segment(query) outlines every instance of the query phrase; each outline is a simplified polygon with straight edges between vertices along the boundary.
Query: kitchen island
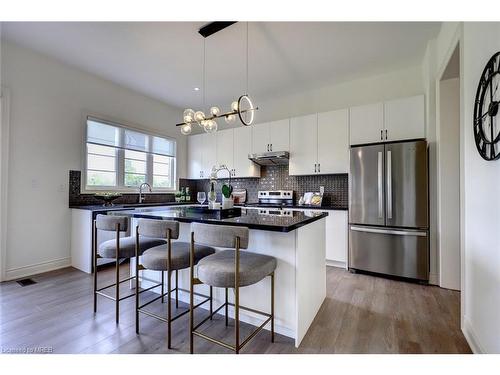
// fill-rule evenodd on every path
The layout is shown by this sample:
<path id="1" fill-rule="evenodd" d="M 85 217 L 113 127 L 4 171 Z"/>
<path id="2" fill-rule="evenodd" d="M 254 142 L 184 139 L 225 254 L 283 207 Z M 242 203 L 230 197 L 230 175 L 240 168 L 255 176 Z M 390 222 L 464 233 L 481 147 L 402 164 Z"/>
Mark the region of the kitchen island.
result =
<path id="1" fill-rule="evenodd" d="M 263 214 L 257 209 L 242 209 L 241 216 L 225 219 L 215 219 L 209 216 L 194 212 L 187 207 L 153 207 L 111 212 L 107 214 L 129 216 L 132 220 L 133 229 L 138 218 L 146 218 L 180 221 L 180 232 L 179 241 L 190 241 L 190 222 L 199 222 L 224 225 L 247 226 L 250 230 L 248 250 L 241 250 L 274 256 L 277 260 L 277 268 L 275 272 L 275 332 L 294 338 L 297 348 L 301 342 L 325 298 L 326 294 L 325 239 L 325 223 L 328 213 L 319 211 L 301 212 L 293 212 L 286 216 Z M 244 306 L 263 311 L 270 311 L 270 279 L 266 278 L 257 284 L 240 289 L 240 303 Z M 258 326 L 263 318 L 250 312 L 241 310 L 239 320 Z M 189 269 L 179 271 L 179 287 L 189 290 Z M 214 309 L 224 302 L 224 289 L 214 288 Z M 146 270 L 144 277 L 155 280 L 160 280 L 161 276 L 160 272 Z M 208 294 L 208 286 L 203 285 L 195 287 L 197 291 Z M 180 292 L 179 299 L 185 302 L 189 302 L 189 294 Z M 141 287 L 150 287 L 149 282 L 143 281 Z M 130 269 L 134 269 L 133 259 Z M 230 310 L 231 317 L 234 312 Z"/>

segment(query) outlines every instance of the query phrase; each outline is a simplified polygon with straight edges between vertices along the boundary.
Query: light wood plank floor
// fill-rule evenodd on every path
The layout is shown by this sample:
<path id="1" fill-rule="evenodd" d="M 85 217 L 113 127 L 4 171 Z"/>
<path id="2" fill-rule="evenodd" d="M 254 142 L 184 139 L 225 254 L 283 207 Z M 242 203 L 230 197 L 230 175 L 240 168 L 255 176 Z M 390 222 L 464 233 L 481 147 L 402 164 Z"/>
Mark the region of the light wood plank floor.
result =
<path id="1" fill-rule="evenodd" d="M 470 353 L 470 349 L 460 329 L 459 307 L 460 297 L 459 292 L 370 276 L 350 273 L 344 270 L 327 267 L 327 297 L 300 347 L 296 350 L 291 339 L 277 334 L 275 344 L 270 343 L 269 331 L 262 331 L 243 349 L 241 353 Z M 55 353 L 189 353 L 188 326 L 188 314 L 171 324 L 173 329 L 172 351 L 166 348 L 166 324 L 141 314 L 141 335 L 135 335 L 134 306 L 133 297 L 121 303 L 121 320 L 118 326 L 114 322 L 114 301 L 99 298 L 98 313 L 94 316 L 92 309 L 92 277 L 71 267 L 33 277 L 38 284 L 22 287 L 13 281 L 0 284 L 0 353 L 18 348 L 51 347 Z M 225 328 L 223 315 L 218 317 L 206 325 L 206 333 L 233 342 L 233 324 Z M 195 352 L 200 353 L 231 353 L 225 349 L 195 337 Z M 113 268 L 99 272 L 100 282 L 112 281 Z M 151 305 L 152 311 L 166 312 L 165 304 L 158 303 Z M 252 327 L 242 324 L 242 338 L 250 332 Z M 128 271 L 128 265 L 123 265 L 122 270 L 124 277 Z M 197 316 L 203 317 L 204 311 L 199 308 Z M 186 305 L 181 304 L 179 311 L 185 309 Z"/>

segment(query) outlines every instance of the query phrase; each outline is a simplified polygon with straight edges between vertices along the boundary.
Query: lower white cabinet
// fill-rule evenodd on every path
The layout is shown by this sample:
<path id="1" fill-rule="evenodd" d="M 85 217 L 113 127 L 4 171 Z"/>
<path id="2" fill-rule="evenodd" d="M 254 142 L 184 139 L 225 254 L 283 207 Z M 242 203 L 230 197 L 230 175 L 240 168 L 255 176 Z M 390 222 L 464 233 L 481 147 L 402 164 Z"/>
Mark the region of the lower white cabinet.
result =
<path id="1" fill-rule="evenodd" d="M 347 267 L 348 237 L 348 211 L 336 210 L 328 211 L 329 215 L 326 220 L 326 257 L 327 265 L 330 265 L 342 267 Z"/>
<path id="2" fill-rule="evenodd" d="M 348 210 L 323 210 L 329 213 L 326 219 L 325 243 L 326 245 L 326 264 L 332 266 L 347 268 L 348 240 Z M 300 209 L 291 209 L 294 211 L 299 211 L 303 212 L 312 211 L 314 210 Z"/>

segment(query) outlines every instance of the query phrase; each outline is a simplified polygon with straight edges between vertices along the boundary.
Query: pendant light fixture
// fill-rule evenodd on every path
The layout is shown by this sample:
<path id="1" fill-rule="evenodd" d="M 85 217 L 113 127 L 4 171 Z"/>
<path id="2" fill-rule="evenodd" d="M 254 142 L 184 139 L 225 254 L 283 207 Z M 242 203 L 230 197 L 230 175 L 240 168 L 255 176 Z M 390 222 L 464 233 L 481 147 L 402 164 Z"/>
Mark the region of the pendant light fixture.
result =
<path id="1" fill-rule="evenodd" d="M 218 124 L 216 120 L 223 117 L 228 124 L 235 122 L 237 116 L 243 125 L 248 126 L 252 124 L 254 120 L 254 112 L 259 109 L 254 106 L 248 94 L 249 70 L 249 30 L 248 21 L 246 24 L 246 92 L 238 98 L 238 100 L 232 102 L 230 111 L 224 113 L 216 106 L 212 106 L 209 110 L 208 116 L 202 110 L 196 111 L 192 109 L 186 109 L 183 113 L 183 122 L 176 125 L 181 127 L 181 134 L 186 135 L 191 134 L 193 125 L 196 124 L 202 128 L 208 133 L 215 133 L 218 129 Z M 203 44 L 203 99 L 202 108 L 206 108 L 206 37 L 211 35 L 231 25 L 236 22 L 213 22 L 199 29 L 199 33 L 204 37 Z"/>

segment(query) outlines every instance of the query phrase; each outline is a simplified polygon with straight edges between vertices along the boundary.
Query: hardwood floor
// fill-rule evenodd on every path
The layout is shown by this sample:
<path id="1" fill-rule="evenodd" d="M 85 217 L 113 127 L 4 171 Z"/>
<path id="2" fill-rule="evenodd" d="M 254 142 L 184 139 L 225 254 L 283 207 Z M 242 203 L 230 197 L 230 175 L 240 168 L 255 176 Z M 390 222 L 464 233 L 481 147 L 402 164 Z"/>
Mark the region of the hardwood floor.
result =
<path id="1" fill-rule="evenodd" d="M 262 331 L 243 349 L 241 353 L 470 353 L 470 349 L 460 329 L 460 293 L 431 286 L 425 286 L 370 276 L 350 273 L 341 269 L 327 267 L 327 297 L 300 347 L 296 350 L 291 339 L 277 334 L 275 343 L 270 343 L 269 331 Z M 68 268 L 35 276 L 36 284 L 22 287 L 15 282 L 0 283 L 0 345 L 2 353 L 21 348 L 47 348 L 55 353 L 189 353 L 188 314 L 173 323 L 172 350 L 166 348 L 166 323 L 141 315 L 141 335 L 135 335 L 134 298 L 122 302 L 119 326 L 114 323 L 114 301 L 99 298 L 98 313 L 94 316 L 92 309 L 92 277 L 72 268 Z M 223 315 L 206 324 L 206 333 L 233 342 L 233 326 L 225 327 Z M 195 353 L 230 353 L 230 351 L 195 337 Z M 100 281 L 105 282 L 107 277 L 111 283 L 114 271 L 110 268 L 99 273 Z M 166 307 L 159 302 L 151 305 L 151 310 L 157 312 L 166 311 Z M 242 324 L 241 337 L 245 337 L 251 330 L 250 326 Z M 128 271 L 128 265 L 123 265 L 122 270 L 124 277 Z M 200 309 L 197 315 L 201 319 L 204 311 Z M 181 304 L 179 310 L 185 309 L 187 305 Z"/>

